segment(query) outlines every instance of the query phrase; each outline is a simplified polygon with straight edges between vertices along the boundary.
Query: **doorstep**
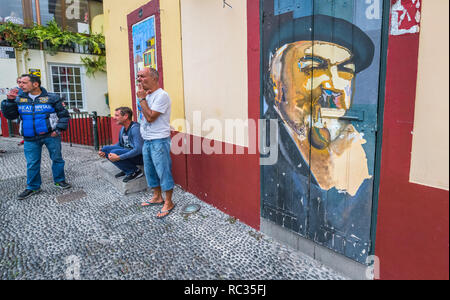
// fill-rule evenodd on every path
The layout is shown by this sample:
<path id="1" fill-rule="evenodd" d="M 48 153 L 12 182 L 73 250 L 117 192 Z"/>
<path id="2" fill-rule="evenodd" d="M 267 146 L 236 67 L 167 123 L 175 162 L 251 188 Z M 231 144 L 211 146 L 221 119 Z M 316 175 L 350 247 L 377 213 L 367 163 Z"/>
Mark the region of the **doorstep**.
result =
<path id="1" fill-rule="evenodd" d="M 96 163 L 96 168 L 99 176 L 103 178 L 107 181 L 111 183 L 116 189 L 124 195 L 126 195 L 141 192 L 147 190 L 147 184 L 145 176 L 137 179 L 131 180 L 130 182 L 126 183 L 123 182 L 123 177 L 116 179 L 115 175 L 121 171 L 107 160 L 103 160 Z M 143 172 L 143 166 L 140 166 L 140 168 Z"/>

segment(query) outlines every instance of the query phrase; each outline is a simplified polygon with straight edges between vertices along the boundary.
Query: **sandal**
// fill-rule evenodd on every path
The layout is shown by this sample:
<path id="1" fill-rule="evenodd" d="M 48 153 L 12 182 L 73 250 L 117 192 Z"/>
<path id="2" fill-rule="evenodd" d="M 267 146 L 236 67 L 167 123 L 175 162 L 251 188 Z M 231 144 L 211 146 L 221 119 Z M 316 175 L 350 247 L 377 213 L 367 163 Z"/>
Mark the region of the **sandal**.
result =
<path id="1" fill-rule="evenodd" d="M 172 209 L 165 211 L 162 210 L 158 213 L 161 214 L 166 214 L 163 216 L 158 216 L 155 218 L 159 219 L 163 219 L 170 215 L 171 212 L 175 209 L 176 205 L 174 203 L 174 207 L 173 205 Z"/>
<path id="2" fill-rule="evenodd" d="M 162 202 L 155 203 L 148 201 L 144 201 L 146 202 L 141 203 L 141 207 L 148 207 L 155 206 L 164 205 L 165 202 L 164 201 Z"/>

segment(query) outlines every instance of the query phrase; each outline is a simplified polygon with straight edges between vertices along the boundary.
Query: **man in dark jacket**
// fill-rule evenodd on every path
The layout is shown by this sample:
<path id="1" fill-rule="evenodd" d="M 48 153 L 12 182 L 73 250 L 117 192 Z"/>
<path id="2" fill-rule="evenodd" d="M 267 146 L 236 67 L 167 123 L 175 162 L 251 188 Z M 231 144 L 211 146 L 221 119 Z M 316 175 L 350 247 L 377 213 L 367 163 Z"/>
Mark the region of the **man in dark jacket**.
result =
<path id="1" fill-rule="evenodd" d="M 115 145 L 103 147 L 99 153 L 101 157 L 109 159 L 115 166 L 122 171 L 116 175 L 116 178 L 124 177 L 123 182 L 128 182 L 132 180 L 143 176 L 143 172 L 137 167 L 143 164 L 142 150 L 144 142 L 140 132 L 140 124 L 132 121 L 133 111 L 127 107 L 121 107 L 116 109 L 114 119 L 118 125 L 123 126 L 120 132 L 119 138 L 119 142 Z"/>
<path id="2" fill-rule="evenodd" d="M 41 178 L 40 171 L 42 146 L 46 145 L 52 161 L 52 165 L 53 179 L 56 187 L 63 189 L 67 189 L 71 187 L 66 181 L 64 169 L 65 163 L 62 157 L 60 132 L 67 129 L 70 117 L 69 113 L 65 108 L 62 101 L 58 95 L 48 93 L 45 89 L 41 87 L 41 82 L 39 77 L 32 75 L 26 74 L 21 77 L 19 88 L 21 89 L 7 95 L 7 100 L 2 101 L 1 108 L 4 116 L 8 119 L 13 120 L 20 117 L 21 121 L 21 133 L 25 139 L 24 147 L 24 151 L 27 162 L 27 189 L 18 196 L 18 200 L 23 200 L 41 192 Z"/>

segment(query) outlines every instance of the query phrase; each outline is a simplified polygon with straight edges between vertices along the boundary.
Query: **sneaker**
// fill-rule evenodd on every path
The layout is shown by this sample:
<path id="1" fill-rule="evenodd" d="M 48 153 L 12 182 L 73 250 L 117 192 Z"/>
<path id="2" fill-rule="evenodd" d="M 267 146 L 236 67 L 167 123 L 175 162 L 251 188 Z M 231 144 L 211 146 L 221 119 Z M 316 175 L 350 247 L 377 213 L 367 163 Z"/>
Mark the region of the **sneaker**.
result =
<path id="1" fill-rule="evenodd" d="M 125 176 L 127 175 L 123 172 L 121 172 L 117 174 L 116 173 L 115 178 L 120 178 Z"/>
<path id="2" fill-rule="evenodd" d="M 35 191 L 28 189 L 26 189 L 26 190 L 19 195 L 18 195 L 17 199 L 20 200 L 24 200 L 28 198 L 41 192 L 41 189 Z"/>
<path id="3" fill-rule="evenodd" d="M 63 182 L 57 183 L 55 183 L 55 186 L 64 190 L 71 188 L 72 186 L 64 181 Z"/>
<path id="4" fill-rule="evenodd" d="M 123 180 L 124 183 L 126 183 L 134 179 L 136 179 L 142 177 L 144 175 L 142 171 L 139 168 L 139 170 L 130 175 L 127 175 Z"/>

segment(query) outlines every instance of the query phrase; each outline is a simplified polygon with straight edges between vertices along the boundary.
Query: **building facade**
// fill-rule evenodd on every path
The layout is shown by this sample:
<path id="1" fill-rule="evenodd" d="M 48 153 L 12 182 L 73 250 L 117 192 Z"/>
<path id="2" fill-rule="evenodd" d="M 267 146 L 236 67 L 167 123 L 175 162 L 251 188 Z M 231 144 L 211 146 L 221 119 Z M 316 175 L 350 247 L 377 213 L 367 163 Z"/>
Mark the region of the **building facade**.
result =
<path id="1" fill-rule="evenodd" d="M 256 229 L 260 230 L 356 278 L 364 277 L 367 265 L 375 266 L 375 279 L 448 279 L 448 96 L 441 97 L 442 89 L 448 89 L 448 26 L 448 9 L 448 1 L 412 0 L 371 1 L 199 0 L 136 0 L 123 2 L 104 0 L 105 28 L 111 109 L 125 105 L 134 107 L 136 120 L 140 117 L 135 95 L 135 75 L 142 67 L 153 65 L 161 72 L 161 85 L 172 96 L 172 110 L 174 177 L 181 187 Z M 433 60 L 446 67 L 433 68 Z"/>
<path id="2" fill-rule="evenodd" d="M 0 69 L 9 71 L 2 73 L 0 80 L 0 95 L 5 96 L 9 88 L 16 87 L 16 78 L 22 74 L 33 73 L 41 76 L 42 84 L 48 91 L 60 94 L 68 108 L 90 113 L 94 111 L 103 116 L 109 115 L 110 110 L 106 98 L 108 91 L 106 73 L 97 72 L 92 76 L 88 76 L 82 58 L 88 57 L 95 60 L 99 57 L 80 47 L 67 48 L 56 53 L 50 53 L 39 47 L 25 51 L 17 51 L 3 43 L 0 51 Z M 102 1 L 86 0 L 67 1 L 57 0 L 15 0 L 2 2 L 0 9 L 0 22 L 10 22 L 28 27 L 34 24 L 45 25 L 53 19 L 62 28 L 74 32 L 86 34 L 95 33 L 101 33 L 103 29 L 103 6 Z"/>

